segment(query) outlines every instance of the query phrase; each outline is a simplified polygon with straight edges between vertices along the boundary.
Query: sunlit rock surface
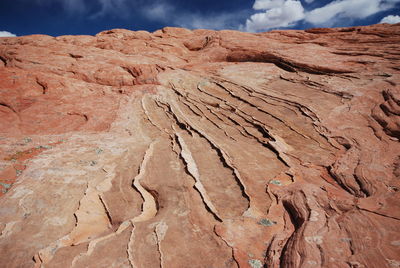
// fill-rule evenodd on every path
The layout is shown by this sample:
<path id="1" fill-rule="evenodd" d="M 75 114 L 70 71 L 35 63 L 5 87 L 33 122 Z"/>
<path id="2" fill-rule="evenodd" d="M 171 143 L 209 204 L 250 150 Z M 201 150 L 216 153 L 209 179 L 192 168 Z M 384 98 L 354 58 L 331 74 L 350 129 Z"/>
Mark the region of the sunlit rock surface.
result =
<path id="1" fill-rule="evenodd" d="M 152 33 L 117 29 L 100 33 L 95 36 L 66 36 L 54 37 L 39 35 L 0 39 L 0 267 L 7 267 L 273 267 L 400 267 L 400 144 L 400 25 L 381 24 L 366 27 L 280 31 L 255 34 L 227 31 L 193 30 L 166 28 Z"/>

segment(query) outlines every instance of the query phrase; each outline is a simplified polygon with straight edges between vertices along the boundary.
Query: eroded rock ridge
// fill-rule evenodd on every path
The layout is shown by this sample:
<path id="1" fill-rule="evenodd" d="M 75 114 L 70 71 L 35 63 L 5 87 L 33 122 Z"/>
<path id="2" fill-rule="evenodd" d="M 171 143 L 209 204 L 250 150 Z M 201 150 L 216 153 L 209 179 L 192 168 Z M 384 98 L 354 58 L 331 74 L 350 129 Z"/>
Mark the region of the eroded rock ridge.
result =
<path id="1" fill-rule="evenodd" d="M 400 144 L 400 25 L 383 24 L 364 27 L 278 31 L 254 34 L 233 31 L 189 30 L 169 27 L 152 33 L 118 29 L 102 32 L 94 36 L 58 36 L 33 35 L 15 38 L 0 38 L 0 239 L 0 266 L 5 267 L 356 267 L 400 267 Z"/>

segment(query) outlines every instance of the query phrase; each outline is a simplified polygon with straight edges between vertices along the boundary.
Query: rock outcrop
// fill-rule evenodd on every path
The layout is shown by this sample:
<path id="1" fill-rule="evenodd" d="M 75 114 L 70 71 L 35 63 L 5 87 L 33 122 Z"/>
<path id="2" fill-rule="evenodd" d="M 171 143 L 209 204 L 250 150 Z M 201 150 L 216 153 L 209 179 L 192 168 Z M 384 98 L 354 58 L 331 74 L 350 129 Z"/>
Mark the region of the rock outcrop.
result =
<path id="1" fill-rule="evenodd" d="M 382 24 L 364 27 L 277 31 L 254 34 L 231 31 L 193 30 L 167 28 L 151 33 L 118 29 L 102 32 L 94 36 L 52 36 L 37 35 L 0 39 L 0 216 L 0 267 L 362 267 L 400 267 L 400 25 Z"/>

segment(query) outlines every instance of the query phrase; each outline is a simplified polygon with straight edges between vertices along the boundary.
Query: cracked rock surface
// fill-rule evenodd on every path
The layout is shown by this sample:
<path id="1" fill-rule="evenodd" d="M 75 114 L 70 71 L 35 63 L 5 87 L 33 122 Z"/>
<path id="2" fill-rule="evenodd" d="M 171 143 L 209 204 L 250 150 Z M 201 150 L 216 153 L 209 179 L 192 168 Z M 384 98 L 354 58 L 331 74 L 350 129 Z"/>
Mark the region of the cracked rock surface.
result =
<path id="1" fill-rule="evenodd" d="M 118 29 L 102 32 L 94 36 L 52 36 L 38 35 L 0 39 L 0 267 L 246 267 L 400 267 L 400 25 L 381 24 L 364 27 L 277 31 L 255 34 L 232 31 L 190 30 L 166 27 L 153 33 Z"/>

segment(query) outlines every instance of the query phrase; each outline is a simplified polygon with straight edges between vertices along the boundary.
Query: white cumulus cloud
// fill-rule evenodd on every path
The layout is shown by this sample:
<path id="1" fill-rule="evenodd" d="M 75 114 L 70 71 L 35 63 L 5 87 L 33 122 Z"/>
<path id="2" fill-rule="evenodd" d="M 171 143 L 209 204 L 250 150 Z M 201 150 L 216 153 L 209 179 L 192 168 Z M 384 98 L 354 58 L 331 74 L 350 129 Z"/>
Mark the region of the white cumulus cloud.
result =
<path id="1" fill-rule="evenodd" d="M 263 10 L 265 11 L 254 14 L 248 19 L 247 18 L 245 28 L 247 31 L 254 32 L 273 28 L 284 27 L 288 27 L 293 25 L 304 18 L 305 14 L 304 9 L 300 1 L 294 0 L 256 0 L 253 6 L 253 9 L 258 10 Z"/>
<path id="2" fill-rule="evenodd" d="M 15 37 L 16 35 L 7 31 L 0 31 L 0 37 Z"/>
<path id="3" fill-rule="evenodd" d="M 285 2 L 285 0 L 256 0 L 253 6 L 253 9 L 258 10 L 265 10 L 269 9 L 282 7 Z"/>
<path id="4" fill-rule="evenodd" d="M 398 15 L 389 15 L 385 17 L 379 22 L 382 23 L 386 23 L 393 24 L 400 23 L 400 16 Z"/>
<path id="5" fill-rule="evenodd" d="M 395 8 L 396 4 L 400 3 L 400 0 L 335 0 L 321 7 L 310 10 L 305 10 L 299 0 L 255 0 L 253 8 L 257 12 L 248 18 L 245 25 L 242 29 L 252 32 L 263 31 L 277 28 L 281 28 L 293 26 L 301 22 L 307 22 L 320 27 L 329 27 L 337 25 L 344 21 L 351 22 L 358 19 L 363 19 L 375 14 Z M 399 16 L 388 16 L 387 21 L 397 21 Z M 307 5 L 315 1 L 313 0 L 303 0 Z"/>
<path id="6" fill-rule="evenodd" d="M 317 25 L 330 26 L 335 25 L 333 24 L 339 20 L 348 19 L 352 20 L 355 19 L 361 19 L 377 13 L 383 11 L 393 8 L 398 1 L 372 0 L 338 0 L 330 3 L 320 8 L 317 8 L 311 11 L 306 14 L 306 21 Z"/>

